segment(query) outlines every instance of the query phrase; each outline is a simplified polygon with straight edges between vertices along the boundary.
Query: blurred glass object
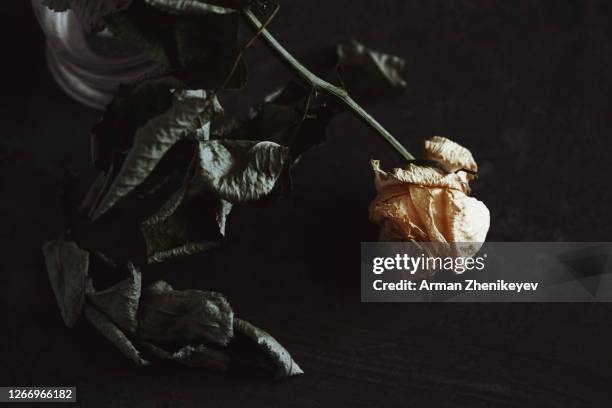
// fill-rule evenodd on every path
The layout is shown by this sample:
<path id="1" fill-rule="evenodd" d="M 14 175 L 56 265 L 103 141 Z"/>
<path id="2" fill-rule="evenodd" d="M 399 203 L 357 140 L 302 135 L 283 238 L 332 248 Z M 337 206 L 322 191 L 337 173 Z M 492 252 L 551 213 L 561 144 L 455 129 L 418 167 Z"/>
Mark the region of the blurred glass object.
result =
<path id="1" fill-rule="evenodd" d="M 119 84 L 131 82 L 155 71 L 160 66 L 147 58 L 145 54 L 118 40 L 107 30 L 91 34 L 85 32 L 72 11 L 56 12 L 43 5 L 43 0 L 32 0 L 32 5 L 39 23 L 46 37 L 46 57 L 49 68 L 56 82 L 69 96 L 81 103 L 95 109 L 104 109 L 115 93 Z"/>

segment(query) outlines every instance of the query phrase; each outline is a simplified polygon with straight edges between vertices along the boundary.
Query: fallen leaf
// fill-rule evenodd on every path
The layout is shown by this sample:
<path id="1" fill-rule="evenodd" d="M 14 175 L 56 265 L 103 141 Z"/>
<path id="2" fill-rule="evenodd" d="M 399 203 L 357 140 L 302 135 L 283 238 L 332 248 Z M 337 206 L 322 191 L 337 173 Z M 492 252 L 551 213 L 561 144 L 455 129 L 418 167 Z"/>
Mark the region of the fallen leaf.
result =
<path id="1" fill-rule="evenodd" d="M 141 357 L 139 352 L 131 341 L 122 330 L 117 327 L 108 317 L 92 306 L 88 305 L 85 308 L 84 313 L 86 317 L 99 332 L 116 346 L 122 353 L 125 356 L 139 366 L 147 365 L 150 363 Z"/>
<path id="2" fill-rule="evenodd" d="M 89 264 L 89 253 L 79 248 L 76 243 L 59 238 L 43 245 L 43 251 L 47 270 L 53 291 L 64 322 L 69 327 L 73 327 L 81 313 L 85 299 L 85 282 L 88 274 Z"/>
<path id="3" fill-rule="evenodd" d="M 141 291 L 141 274 L 132 264 L 128 264 L 129 276 L 124 280 L 110 287 L 100 291 L 94 291 L 87 294 L 87 298 L 96 309 L 102 312 L 110 318 L 116 325 L 130 333 L 136 332 L 138 325 L 138 320 L 137 316 Z"/>
<path id="4" fill-rule="evenodd" d="M 224 233 L 225 225 L 225 219 L 230 210 L 224 202 L 213 196 L 211 192 L 206 191 L 195 194 L 188 194 L 185 186 L 171 196 L 156 214 L 141 224 L 141 230 L 147 247 L 147 259 L 148 263 L 160 262 L 170 258 L 198 253 L 217 246 Z"/>
<path id="5" fill-rule="evenodd" d="M 247 338 L 256 343 L 262 353 L 267 361 L 263 364 L 263 369 L 269 365 L 266 363 L 270 363 L 274 369 L 274 379 L 278 380 L 286 378 L 291 376 L 303 374 L 303 370 L 299 366 L 292 358 L 288 351 L 275 339 L 269 334 L 263 330 L 256 327 L 250 323 L 237 317 L 234 321 L 234 329 L 237 335 L 240 334 L 245 335 Z"/>
<path id="6" fill-rule="evenodd" d="M 227 371 L 229 364 L 229 356 L 222 352 L 203 345 L 192 346 L 190 345 L 185 346 L 174 352 L 169 352 L 159 347 L 147 342 L 143 342 L 142 347 L 158 358 L 173 361 L 191 367 L 202 367 L 218 371 Z"/>
<path id="7" fill-rule="evenodd" d="M 178 346 L 207 343 L 225 347 L 233 336 L 233 312 L 227 300 L 220 293 L 195 290 L 174 290 L 167 282 L 159 281 L 144 290 L 140 304 L 138 337 L 144 341 L 169 343 Z"/>

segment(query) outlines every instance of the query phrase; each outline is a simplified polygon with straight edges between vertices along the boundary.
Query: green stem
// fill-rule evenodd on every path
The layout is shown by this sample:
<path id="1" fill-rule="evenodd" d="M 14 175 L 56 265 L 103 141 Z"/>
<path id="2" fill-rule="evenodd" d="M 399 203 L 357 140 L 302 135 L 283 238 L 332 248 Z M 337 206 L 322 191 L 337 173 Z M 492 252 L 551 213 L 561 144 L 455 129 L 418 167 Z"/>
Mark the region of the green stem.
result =
<path id="1" fill-rule="evenodd" d="M 355 101 L 351 98 L 345 90 L 333 85 L 317 76 L 304 66 L 296 59 L 264 28 L 259 20 L 251 10 L 247 8 L 242 11 L 242 15 L 255 31 L 260 33 L 259 37 L 273 54 L 294 74 L 309 86 L 332 95 L 338 99 L 354 114 L 381 137 L 398 153 L 406 160 L 414 160 L 414 157 L 404 148 L 400 142 L 396 139 L 377 121 L 368 113 Z"/>

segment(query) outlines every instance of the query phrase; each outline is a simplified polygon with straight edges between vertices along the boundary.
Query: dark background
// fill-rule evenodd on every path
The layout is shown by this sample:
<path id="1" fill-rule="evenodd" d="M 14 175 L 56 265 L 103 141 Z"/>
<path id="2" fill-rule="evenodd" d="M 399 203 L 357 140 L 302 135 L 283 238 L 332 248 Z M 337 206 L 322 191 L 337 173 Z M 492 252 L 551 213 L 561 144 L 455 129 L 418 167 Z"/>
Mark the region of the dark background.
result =
<path id="1" fill-rule="evenodd" d="M 237 314 L 268 330 L 290 351 L 307 374 L 278 384 L 242 373 L 220 374 L 174 366 L 135 367 L 86 322 L 71 330 L 64 327 L 46 276 L 40 245 L 62 231 L 57 191 L 61 176 L 68 166 L 89 173 L 88 130 L 100 114 L 78 105 L 62 93 L 46 70 L 43 51 L 44 41 L 26 0 L 2 3 L 2 92 L 0 148 L 0 385 L 77 385 L 80 406 L 172 407 L 176 406 L 357 407 L 377 406 L 480 407 L 600 407 L 609 405 L 612 355 L 612 306 L 581 304 L 361 304 L 359 292 L 359 241 L 375 240 L 378 231 L 368 222 L 367 206 L 375 194 L 368 159 L 379 158 L 387 169 L 399 163 L 390 150 L 348 113 L 332 122 L 328 144 L 306 155 L 296 170 L 294 195 L 263 208 L 238 210 L 230 217 L 231 236 L 224 248 L 207 255 L 144 269 L 148 279 L 164 278 L 179 288 L 218 290 L 227 295 Z M 607 1 L 419 1 L 312 0 L 285 3 L 270 29 L 293 53 L 314 69 L 333 53 L 334 44 L 353 38 L 408 60 L 408 90 L 401 96 L 365 106 L 413 152 L 418 152 L 424 137 L 446 135 L 471 149 L 481 167 L 481 177 L 473 185 L 473 194 L 486 203 L 491 211 L 490 241 L 610 241 L 611 163 L 610 87 L 612 82 L 612 4 Z M 249 51 L 250 81 L 245 93 L 227 96 L 226 110 L 251 103 L 290 77 L 260 44 Z"/>

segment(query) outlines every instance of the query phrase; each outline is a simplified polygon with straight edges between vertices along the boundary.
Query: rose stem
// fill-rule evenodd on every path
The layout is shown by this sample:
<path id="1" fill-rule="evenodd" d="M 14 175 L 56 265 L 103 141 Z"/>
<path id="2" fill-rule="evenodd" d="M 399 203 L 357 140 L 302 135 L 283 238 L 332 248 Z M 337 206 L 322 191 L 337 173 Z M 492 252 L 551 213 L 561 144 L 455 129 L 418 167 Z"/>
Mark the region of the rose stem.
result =
<path id="1" fill-rule="evenodd" d="M 346 90 L 333 85 L 325 81 L 310 71 L 297 60 L 264 28 L 259 20 L 251 10 L 247 8 L 242 10 L 242 15 L 255 31 L 260 33 L 259 37 L 273 54 L 291 71 L 305 83 L 316 90 L 324 91 L 340 100 L 347 108 L 380 136 L 401 156 L 407 160 L 414 160 L 414 156 L 409 153 L 396 138 L 395 138 L 377 121 L 349 96 Z"/>

